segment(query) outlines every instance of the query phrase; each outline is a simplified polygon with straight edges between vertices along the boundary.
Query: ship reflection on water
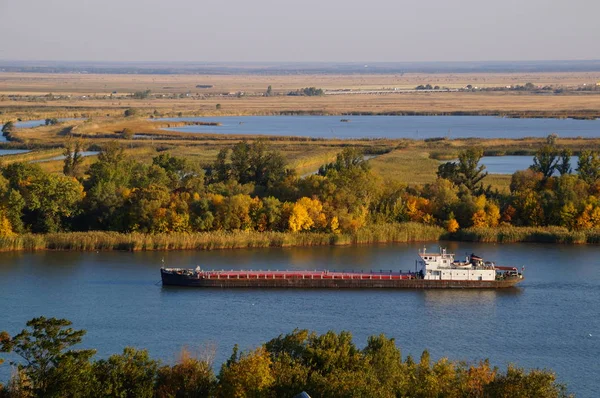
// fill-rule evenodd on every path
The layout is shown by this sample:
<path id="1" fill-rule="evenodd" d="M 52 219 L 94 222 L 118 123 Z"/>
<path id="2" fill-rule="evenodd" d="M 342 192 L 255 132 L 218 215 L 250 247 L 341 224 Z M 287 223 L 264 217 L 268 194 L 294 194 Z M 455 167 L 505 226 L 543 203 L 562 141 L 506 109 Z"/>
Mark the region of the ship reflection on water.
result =
<path id="1" fill-rule="evenodd" d="M 448 307 L 456 308 L 457 306 L 474 305 L 480 306 L 495 305 L 498 298 L 515 297 L 523 293 L 522 288 L 514 287 L 515 288 L 497 289 L 434 289 L 424 290 L 421 292 L 425 307 Z"/>

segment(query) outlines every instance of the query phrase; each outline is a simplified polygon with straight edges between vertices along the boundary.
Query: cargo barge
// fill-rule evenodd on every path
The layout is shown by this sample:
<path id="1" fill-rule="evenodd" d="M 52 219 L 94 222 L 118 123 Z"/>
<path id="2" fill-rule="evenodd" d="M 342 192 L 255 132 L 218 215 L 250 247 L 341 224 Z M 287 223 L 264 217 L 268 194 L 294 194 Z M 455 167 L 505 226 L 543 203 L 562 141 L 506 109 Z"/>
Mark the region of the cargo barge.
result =
<path id="1" fill-rule="evenodd" d="M 468 256 L 464 262 L 454 260 L 454 254 L 448 253 L 443 249 L 438 253 L 428 253 L 425 249 L 419 252 L 419 259 L 415 262 L 415 272 L 390 271 L 368 272 L 346 272 L 323 270 L 304 270 L 296 271 L 292 270 L 276 271 L 236 270 L 226 271 L 194 269 L 170 268 L 161 267 L 161 277 L 163 286 L 209 287 L 218 288 L 370 288 L 445 289 L 449 288 L 468 289 L 480 288 L 487 289 L 507 288 L 512 287 L 523 280 L 523 268 L 520 273 L 517 267 L 500 267 L 491 262 L 485 262 L 482 258 L 475 255 Z"/>

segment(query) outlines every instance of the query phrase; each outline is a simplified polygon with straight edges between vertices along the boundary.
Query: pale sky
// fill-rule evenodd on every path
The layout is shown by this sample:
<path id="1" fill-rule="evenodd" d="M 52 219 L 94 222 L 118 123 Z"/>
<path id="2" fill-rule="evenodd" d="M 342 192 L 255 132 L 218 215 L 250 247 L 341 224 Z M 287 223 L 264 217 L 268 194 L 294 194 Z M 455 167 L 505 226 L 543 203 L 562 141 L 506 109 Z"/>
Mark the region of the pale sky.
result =
<path id="1" fill-rule="evenodd" d="M 254 0 L 0 0 L 0 60 L 145 61 L 270 62 L 389 62 L 519 60 L 583 60 L 600 59 L 600 0 Z"/>

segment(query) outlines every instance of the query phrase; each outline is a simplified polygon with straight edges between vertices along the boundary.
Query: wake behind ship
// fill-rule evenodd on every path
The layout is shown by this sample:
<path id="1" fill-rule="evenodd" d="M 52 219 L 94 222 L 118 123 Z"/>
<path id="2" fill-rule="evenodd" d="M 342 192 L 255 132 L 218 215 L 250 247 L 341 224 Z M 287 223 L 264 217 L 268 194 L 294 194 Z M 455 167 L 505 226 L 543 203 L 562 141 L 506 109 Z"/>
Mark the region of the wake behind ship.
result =
<path id="1" fill-rule="evenodd" d="M 382 288 L 434 289 L 439 288 L 477 288 L 492 289 L 513 287 L 524 279 L 522 273 L 515 267 L 505 267 L 497 266 L 492 262 L 485 262 L 482 258 L 472 254 L 463 262 L 454 260 L 454 254 L 448 253 L 443 249 L 438 253 L 427 253 L 425 249 L 419 252 L 419 260 L 417 260 L 415 272 L 344 272 L 323 270 L 279 271 L 233 270 L 229 271 L 203 270 L 199 267 L 195 269 L 169 268 L 161 268 L 161 277 L 163 286 L 209 287 L 218 288 Z"/>

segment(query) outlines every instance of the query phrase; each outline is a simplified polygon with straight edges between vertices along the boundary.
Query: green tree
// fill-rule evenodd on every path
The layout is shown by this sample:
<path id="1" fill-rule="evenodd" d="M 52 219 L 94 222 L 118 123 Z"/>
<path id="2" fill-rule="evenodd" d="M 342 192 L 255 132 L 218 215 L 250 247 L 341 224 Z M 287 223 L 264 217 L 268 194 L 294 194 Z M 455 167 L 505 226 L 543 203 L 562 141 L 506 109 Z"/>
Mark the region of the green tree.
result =
<path id="1" fill-rule="evenodd" d="M 217 182 L 222 182 L 227 181 L 230 177 L 231 168 L 227 161 L 229 150 L 226 148 L 224 148 L 219 151 L 214 165 L 212 169 L 213 180 Z"/>
<path id="2" fill-rule="evenodd" d="M 21 233 L 24 232 L 24 227 L 22 219 L 25 204 L 24 200 L 19 192 L 10 186 L 9 180 L 5 178 L 3 174 L 0 173 L 0 213 L 3 215 L 0 218 L 0 223 L 3 216 L 7 220 L 10 226 L 10 231 L 7 232 Z M 3 231 L 0 227 L 0 234 L 8 231 Z"/>
<path id="3" fill-rule="evenodd" d="M 90 358 L 95 354 L 95 350 L 74 350 L 70 348 L 80 343 L 85 334 L 85 330 L 75 330 L 70 327 L 72 323 L 65 319 L 38 317 L 27 322 L 27 328 L 12 338 L 5 330 L 0 335 L 0 352 L 13 352 L 22 358 L 22 362 L 15 363 L 19 372 L 23 374 L 28 385 L 21 385 L 26 392 L 32 392 L 35 396 L 48 397 L 75 397 L 89 394 L 89 388 L 91 381 L 91 376 L 88 372 Z"/>
<path id="4" fill-rule="evenodd" d="M 15 129 L 15 125 L 13 121 L 7 121 L 3 126 L 1 130 L 3 136 L 6 136 L 13 132 Z"/>
<path id="5" fill-rule="evenodd" d="M 577 172 L 582 180 L 591 185 L 597 183 L 600 179 L 600 156 L 597 151 L 585 150 L 581 152 L 579 158 Z"/>
<path id="6" fill-rule="evenodd" d="M 131 398 L 150 398 L 154 396 L 154 384 L 157 376 L 158 366 L 158 362 L 150 358 L 147 350 L 137 350 L 131 347 L 126 347 L 121 355 L 112 355 L 106 360 L 99 360 L 94 365 L 94 373 L 98 381 L 98 395 L 104 397 Z"/>
<path id="7" fill-rule="evenodd" d="M 170 192 L 166 186 L 157 184 L 150 184 L 150 185 L 134 189 L 126 202 L 128 224 L 125 230 L 155 233 L 162 232 L 168 232 L 168 228 L 165 222 L 166 208 L 170 201 Z"/>
<path id="8" fill-rule="evenodd" d="M 543 370 L 532 370 L 528 372 L 520 368 L 510 365 L 505 374 L 500 374 L 484 388 L 484 396 L 503 398 L 535 398 L 539 397 L 548 398 L 565 398 L 570 396 L 566 391 L 566 386 L 556 382 L 556 376 L 551 372 Z"/>
<path id="9" fill-rule="evenodd" d="M 340 226 L 343 231 L 350 231 L 354 232 L 367 223 L 369 208 L 380 198 L 382 187 L 380 179 L 370 168 L 362 153 L 353 148 L 346 148 L 336 156 L 336 161 L 321 168 L 318 173 L 326 178 L 320 181 L 319 176 L 311 176 L 300 184 L 313 184 L 309 191 L 303 192 L 306 197 L 318 196 L 321 201 L 331 207 L 329 218 L 337 217 Z"/>
<path id="10" fill-rule="evenodd" d="M 336 157 L 336 161 L 320 167 L 318 173 L 319 175 L 326 176 L 331 169 L 339 172 L 342 171 L 352 170 L 357 168 L 363 171 L 368 171 L 370 168 L 367 161 L 365 161 L 365 156 L 363 152 L 353 147 L 349 147 L 343 149 Z"/>
<path id="11" fill-rule="evenodd" d="M 251 181 L 257 185 L 263 187 L 268 190 L 285 178 L 287 174 L 286 163 L 283 157 L 279 152 L 271 150 L 265 141 L 261 140 L 257 140 L 249 147 L 250 175 Z"/>
<path id="12" fill-rule="evenodd" d="M 450 181 L 439 177 L 434 183 L 426 185 L 424 191 L 424 196 L 430 200 L 434 217 L 440 220 L 447 220 L 452 212 L 459 199 L 458 195 L 459 191 L 457 187 Z"/>
<path id="13" fill-rule="evenodd" d="M 251 181 L 250 147 L 250 145 L 245 141 L 243 141 L 238 143 L 234 146 L 230 157 L 231 165 L 230 164 L 231 169 L 232 177 L 237 181 L 243 184 L 247 183 Z"/>
<path id="14" fill-rule="evenodd" d="M 560 162 L 557 164 L 556 169 L 560 174 L 561 176 L 563 175 L 570 174 L 572 171 L 570 162 L 572 154 L 571 150 L 567 149 L 565 149 L 561 151 L 560 156 Z"/>
<path id="15" fill-rule="evenodd" d="M 190 192 L 202 192 L 204 188 L 204 171 L 199 165 L 184 158 L 172 156 L 167 153 L 162 153 L 158 156 L 153 158 L 153 164 L 164 169 L 168 177 L 171 181 L 170 187 L 174 190 L 184 190 Z"/>
<path id="16" fill-rule="evenodd" d="M 16 221 L 19 207 L 23 210 L 21 220 L 35 232 L 54 232 L 68 228 L 69 223 L 80 211 L 80 205 L 84 195 L 83 187 L 76 179 L 60 175 L 44 173 L 38 164 L 14 163 L 5 167 L 2 172 L 9 182 L 10 189 L 17 191 L 19 195 L 11 193 L 10 197 L 12 213 L 11 219 Z"/>
<path id="17" fill-rule="evenodd" d="M 226 152 L 222 151 L 220 152 L 214 167 L 216 173 L 219 178 L 229 175 L 241 184 L 253 183 L 257 188 L 257 193 L 262 194 L 268 191 L 285 179 L 288 173 L 284 159 L 279 152 L 271 151 L 267 143 L 262 140 L 257 140 L 253 144 L 249 144 L 245 141 L 237 143 L 233 148 L 230 158 L 230 164 L 225 163 Z"/>
<path id="18" fill-rule="evenodd" d="M 131 96 L 135 99 L 146 99 L 150 97 L 151 91 L 152 90 L 147 89 L 147 90 L 139 91 L 133 92 L 135 93 Z"/>
<path id="19" fill-rule="evenodd" d="M 402 362 L 401 352 L 396 345 L 394 338 L 390 339 L 382 334 L 378 336 L 372 336 L 368 337 L 367 346 L 362 350 L 366 360 L 372 368 L 380 383 L 389 391 L 394 392 L 395 396 L 406 396 L 406 387 L 408 380 L 406 369 Z"/>
<path id="20" fill-rule="evenodd" d="M 270 356 L 262 347 L 250 352 L 238 355 L 237 345 L 230 359 L 223 365 L 219 374 L 219 388 L 217 396 L 226 398 L 233 397 L 246 397 L 250 398 L 254 397 L 258 398 L 267 396 L 275 381 L 270 369 L 272 362 Z"/>
<path id="21" fill-rule="evenodd" d="M 70 139 L 65 145 L 64 154 L 65 158 L 64 160 L 63 173 L 67 176 L 80 176 L 80 168 L 83 161 L 82 148 L 82 144 L 80 140 L 77 140 L 73 142 Z"/>
<path id="22" fill-rule="evenodd" d="M 478 165 L 483 155 L 482 149 L 470 148 L 460 152 L 458 162 L 448 162 L 439 166 L 437 176 L 451 181 L 458 186 L 463 185 L 474 195 L 479 195 L 485 192 L 482 181 L 488 174 L 485 170 L 485 165 Z"/>
<path id="23" fill-rule="evenodd" d="M 25 208 L 34 232 L 55 232 L 63 230 L 67 227 L 68 220 L 78 214 L 80 210 L 80 204 L 84 196 L 83 186 L 75 179 L 71 177 L 62 176 L 51 174 L 45 174 L 41 178 L 31 181 L 28 185 L 23 188 L 21 193 L 25 201 Z"/>
<path id="24" fill-rule="evenodd" d="M 204 197 L 193 201 L 190 206 L 190 221 L 193 231 L 207 231 L 212 229 L 214 222 L 215 218 L 209 202 L 206 197 Z"/>
<path id="25" fill-rule="evenodd" d="M 158 374 L 156 386 L 156 396 L 159 398 L 184 398 L 207 397 L 213 396 L 217 383 L 217 381 L 210 362 L 201 360 L 186 355 L 181 358 L 179 362 L 173 366 L 164 366 L 158 369 Z"/>
<path id="26" fill-rule="evenodd" d="M 533 165 L 529 167 L 534 171 L 542 173 L 544 179 L 551 177 L 554 172 L 559 164 L 559 154 L 552 140 L 548 139 L 548 143 L 537 151 L 533 159 Z"/>
<path id="27" fill-rule="evenodd" d="M 86 217 L 84 229 L 98 229 L 124 231 L 127 223 L 125 216 L 124 205 L 131 192 L 131 181 L 133 173 L 134 163 L 124 153 L 122 148 L 114 142 L 108 145 L 98 156 L 97 161 L 90 166 L 87 172 L 88 177 L 85 181 L 86 196 L 84 203 Z"/>
<path id="28" fill-rule="evenodd" d="M 137 115 L 138 113 L 139 112 L 135 109 L 133 108 L 129 108 L 124 111 L 124 116 L 127 117 L 132 117 Z"/>

